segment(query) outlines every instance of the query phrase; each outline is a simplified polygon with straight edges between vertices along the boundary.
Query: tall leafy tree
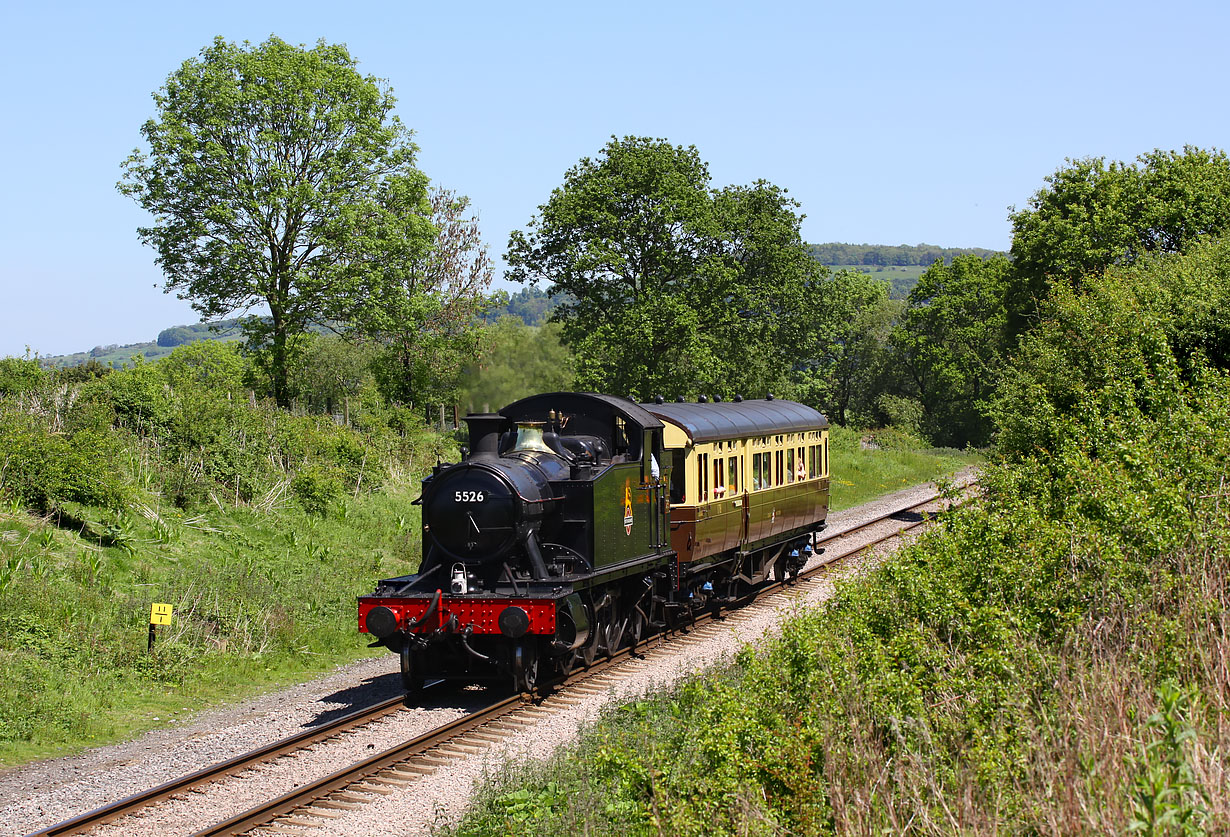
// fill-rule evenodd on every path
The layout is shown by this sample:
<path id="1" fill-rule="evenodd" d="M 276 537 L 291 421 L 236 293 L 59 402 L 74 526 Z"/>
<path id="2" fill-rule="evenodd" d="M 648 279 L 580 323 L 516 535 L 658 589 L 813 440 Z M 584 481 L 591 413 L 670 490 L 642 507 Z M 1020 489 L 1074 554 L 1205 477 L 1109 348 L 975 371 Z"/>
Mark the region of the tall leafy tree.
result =
<path id="1" fill-rule="evenodd" d="M 355 324 L 356 332 L 384 349 L 377 367 L 384 392 L 389 398 L 406 403 L 451 402 L 456 394 L 462 367 L 477 353 L 479 340 L 478 318 L 488 304 L 485 292 L 491 283 L 493 268 L 486 246 L 482 243 L 477 216 L 468 215 L 469 200 L 448 190 L 432 188 L 430 199 L 430 219 L 437 233 L 428 248 L 422 248 L 417 241 L 405 240 L 393 251 L 383 253 L 367 273 L 363 292 L 357 296 L 347 318 Z"/>
<path id="2" fill-rule="evenodd" d="M 1023 329 L 1056 283 L 1080 289 L 1088 276 L 1099 274 L 1113 265 L 1129 264 L 1144 254 L 1184 252 L 1197 240 L 1230 231 L 1230 160 L 1223 151 L 1187 147 L 1181 152 L 1156 150 L 1138 157 L 1134 164 L 1095 158 L 1072 161 L 1047 178 L 1047 185 L 1032 196 L 1027 207 L 1009 215 L 1013 226 L 1012 255 L 1017 276 L 1009 298 L 1010 317 L 1015 331 Z"/>
<path id="3" fill-rule="evenodd" d="M 793 395 L 800 400 L 816 405 L 832 419 L 844 426 L 855 413 L 860 419 L 869 420 L 881 388 L 885 351 L 893 325 L 902 306 L 900 301 L 889 299 L 889 285 L 857 270 L 841 270 L 820 283 L 820 304 L 816 316 L 809 318 L 803 336 L 804 360 L 798 364 L 793 375 Z"/>
<path id="4" fill-rule="evenodd" d="M 694 147 L 675 146 L 660 138 L 612 138 L 597 158 L 584 158 L 571 169 L 525 230 L 511 233 L 507 257 L 509 278 L 522 282 L 547 282 L 551 295 L 565 300 L 553 314 L 577 360 L 577 386 L 645 398 L 658 394 L 760 393 L 783 382 L 805 321 L 816 279 L 824 270 L 808 256 L 800 235 L 797 205 L 781 189 L 762 181 L 747 187 L 711 188 L 709 170 Z"/>
<path id="5" fill-rule="evenodd" d="M 432 240 L 425 177 L 416 167 L 410 132 L 392 112 L 395 100 L 390 89 L 375 77 L 361 75 L 347 47 L 320 42 L 311 49 L 271 37 L 259 46 L 231 44 L 219 38 L 175 71 L 153 97 L 159 114 L 140 129 L 150 149 L 128 157 L 119 187 L 155 217 L 152 225 L 138 229 L 142 241 L 154 247 L 167 284 L 207 319 L 267 308 L 267 316 L 249 316 L 245 325 L 249 338 L 266 352 L 272 392 L 280 404 L 289 401 L 288 374 L 297 336 L 313 323 L 331 323 L 346 315 L 384 253 L 418 253 Z"/>
<path id="6" fill-rule="evenodd" d="M 937 443 L 962 446 L 968 443 L 981 445 L 989 441 L 991 426 L 985 415 L 989 399 L 994 393 L 1008 342 L 1005 297 L 1012 278 L 1013 264 L 1002 256 L 984 260 L 976 256 L 959 256 L 948 266 L 936 261 L 922 276 L 907 298 L 907 307 L 891 339 L 897 361 L 907 381 L 906 392 L 920 402 L 923 414 L 923 430 Z"/>

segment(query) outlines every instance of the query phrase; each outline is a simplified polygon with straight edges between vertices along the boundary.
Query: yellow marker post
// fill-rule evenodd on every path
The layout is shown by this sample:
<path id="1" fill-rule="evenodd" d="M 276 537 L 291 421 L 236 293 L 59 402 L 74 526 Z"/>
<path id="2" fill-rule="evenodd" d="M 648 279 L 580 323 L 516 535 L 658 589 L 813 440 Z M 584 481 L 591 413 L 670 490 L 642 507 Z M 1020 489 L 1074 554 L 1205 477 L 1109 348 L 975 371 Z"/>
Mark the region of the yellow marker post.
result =
<path id="1" fill-rule="evenodd" d="M 161 603 L 153 603 L 151 609 L 147 652 L 152 652 L 155 640 L 157 625 L 170 625 L 172 621 L 173 607 L 171 604 Z"/>

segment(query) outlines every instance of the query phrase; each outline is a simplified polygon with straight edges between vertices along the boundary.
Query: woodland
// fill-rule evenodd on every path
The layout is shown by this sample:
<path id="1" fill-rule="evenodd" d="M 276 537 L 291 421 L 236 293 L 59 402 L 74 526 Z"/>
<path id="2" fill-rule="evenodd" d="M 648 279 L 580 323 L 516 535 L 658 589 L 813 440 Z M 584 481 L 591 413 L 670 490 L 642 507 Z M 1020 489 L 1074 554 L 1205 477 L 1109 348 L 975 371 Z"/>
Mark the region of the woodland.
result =
<path id="1" fill-rule="evenodd" d="M 417 565 L 416 479 L 463 441 L 440 419 L 550 389 L 583 388 L 636 398 L 773 393 L 817 406 L 832 418 L 854 461 L 862 428 L 875 428 L 905 447 L 983 450 L 983 497 L 868 574 L 843 584 L 830 604 L 785 623 L 780 635 L 667 693 L 614 709 L 555 761 L 517 766 L 488 786 L 457 834 L 1102 833 L 1193 834 L 1230 832 L 1230 648 L 1227 644 L 1230 434 L 1230 161 L 1220 149 L 1147 150 L 1134 160 L 1068 159 L 1012 214 L 1008 254 L 929 252 L 934 258 L 904 300 L 862 269 L 829 270 L 801 238 L 801 208 L 778 184 L 714 185 L 699 149 L 652 137 L 616 137 L 569 169 L 524 228 L 510 232 L 505 260 L 522 293 L 490 292 L 493 267 L 466 199 L 428 181 L 386 83 L 359 75 L 346 48 L 322 42 L 309 50 L 273 38 L 261 45 L 215 42 L 170 75 L 119 184 L 153 219 L 136 234 L 153 248 L 170 290 L 186 295 L 205 319 L 235 318 L 244 339 L 179 341 L 164 360 L 47 369 L 34 357 L 0 359 L 0 755 L 7 764 L 132 734 L 194 705 L 299 678 L 365 652 L 353 632 L 353 595 Z M 151 653 L 143 644 L 150 601 L 174 603 L 178 620 Z"/>

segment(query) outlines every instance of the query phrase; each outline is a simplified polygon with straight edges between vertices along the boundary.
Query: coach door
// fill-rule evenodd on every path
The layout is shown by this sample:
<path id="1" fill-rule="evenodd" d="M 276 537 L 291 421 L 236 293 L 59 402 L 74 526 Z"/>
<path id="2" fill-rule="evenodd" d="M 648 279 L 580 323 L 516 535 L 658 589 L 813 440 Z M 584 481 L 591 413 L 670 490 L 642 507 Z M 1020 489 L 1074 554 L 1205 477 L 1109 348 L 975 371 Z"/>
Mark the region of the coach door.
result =
<path id="1" fill-rule="evenodd" d="M 736 443 L 736 451 L 734 459 L 737 463 L 738 485 L 738 497 L 741 508 L 741 521 L 738 545 L 740 549 L 744 548 L 749 541 L 751 506 L 750 487 L 747 480 L 747 471 L 745 467 L 746 453 L 748 447 L 744 439 Z"/>

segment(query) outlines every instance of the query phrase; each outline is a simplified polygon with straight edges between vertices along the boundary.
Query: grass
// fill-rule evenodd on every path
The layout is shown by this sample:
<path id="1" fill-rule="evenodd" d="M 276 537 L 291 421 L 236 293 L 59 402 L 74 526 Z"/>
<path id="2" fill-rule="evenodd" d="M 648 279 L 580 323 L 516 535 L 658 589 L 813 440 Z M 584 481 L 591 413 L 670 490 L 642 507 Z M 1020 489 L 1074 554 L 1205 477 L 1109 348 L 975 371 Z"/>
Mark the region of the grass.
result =
<path id="1" fill-rule="evenodd" d="M 107 517 L 116 545 L 105 548 L 13 507 L 0 514 L 0 670 L 0 765 L 11 765 L 126 738 L 212 704 L 237 699 L 309 677 L 370 653 L 354 626 L 354 596 L 368 592 L 377 578 L 414 571 L 419 561 L 417 486 L 393 486 L 382 492 L 334 502 L 324 516 L 308 515 L 291 503 L 266 513 L 249 507 L 223 508 L 187 517 L 167 507 L 118 516 L 99 509 L 82 509 L 82 516 Z M 158 601 L 175 607 L 173 625 L 160 628 L 153 654 L 146 651 L 150 605 Z"/>
<path id="2" fill-rule="evenodd" d="M 835 426 L 830 429 L 831 509 L 835 511 L 853 507 L 896 490 L 946 477 L 963 468 L 983 462 L 981 454 L 946 448 L 929 448 L 921 440 L 895 430 L 875 431 L 861 431 Z"/>

